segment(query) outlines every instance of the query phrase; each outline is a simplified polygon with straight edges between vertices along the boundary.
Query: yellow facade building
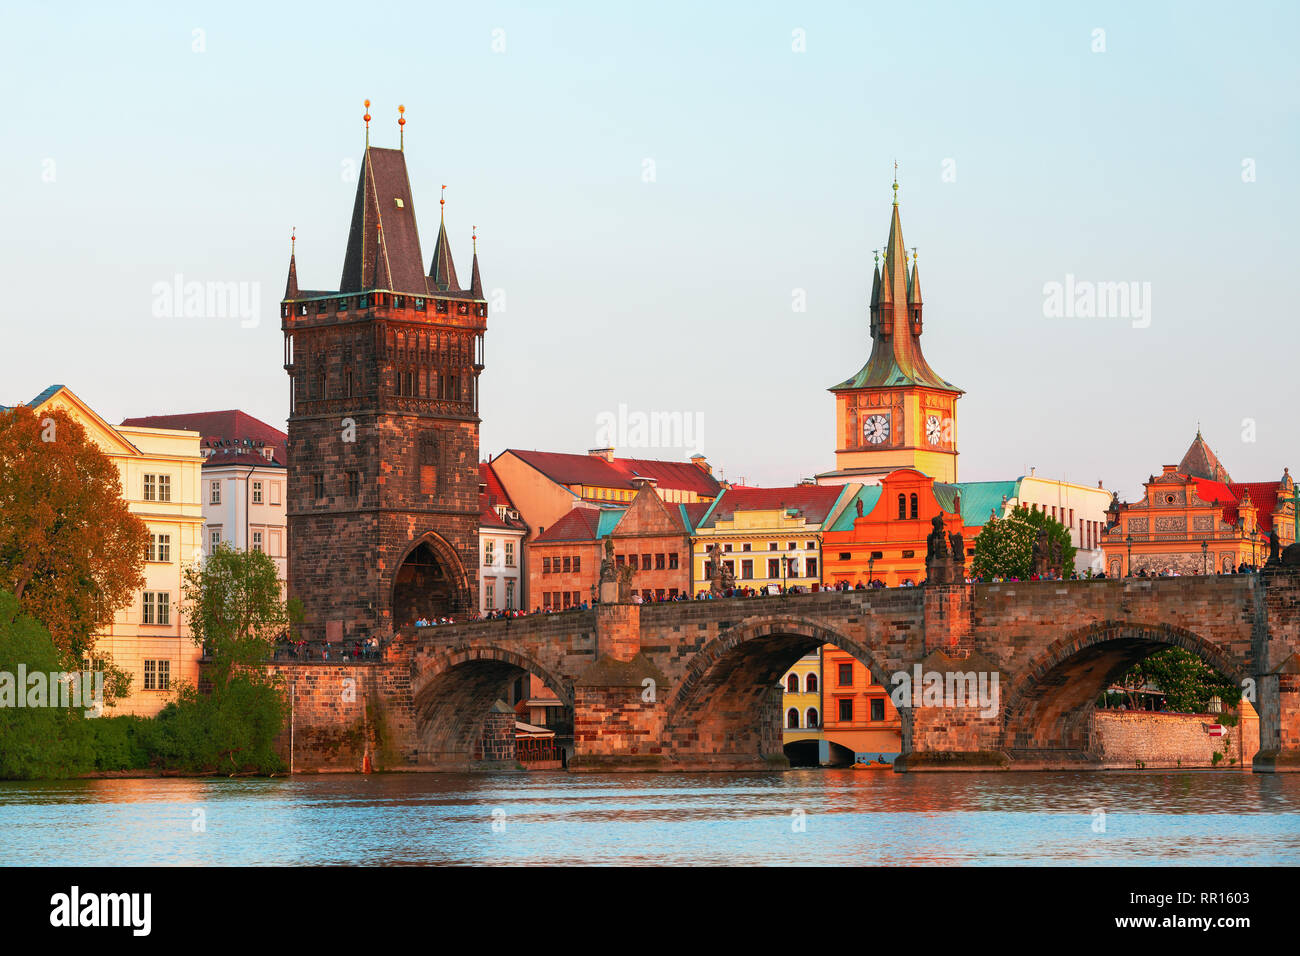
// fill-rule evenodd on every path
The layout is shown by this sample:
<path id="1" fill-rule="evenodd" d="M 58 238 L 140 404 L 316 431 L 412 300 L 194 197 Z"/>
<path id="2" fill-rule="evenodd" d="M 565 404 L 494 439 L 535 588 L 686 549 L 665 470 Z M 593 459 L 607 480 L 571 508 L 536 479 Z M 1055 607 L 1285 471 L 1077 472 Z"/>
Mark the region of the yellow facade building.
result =
<path id="1" fill-rule="evenodd" d="M 51 386 L 29 405 L 37 412 L 59 408 L 81 424 L 89 436 L 119 468 L 123 496 L 132 512 L 147 525 L 150 536 L 144 568 L 145 585 L 128 606 L 118 611 L 111 626 L 96 639 L 96 652 L 111 655 L 114 664 L 132 675 L 131 696 L 119 701 L 110 713 L 152 716 L 173 698 L 173 689 L 179 680 L 197 684 L 200 652 L 191 640 L 180 609 L 183 567 L 202 559 L 204 518 L 200 496 L 203 458 L 199 432 L 145 427 L 110 425 L 65 386 Z"/>
<path id="2" fill-rule="evenodd" d="M 816 766 L 828 762 L 822 718 L 822 657 L 820 648 L 816 648 L 798 660 L 782 678 L 782 719 L 784 751 L 793 766 Z"/>

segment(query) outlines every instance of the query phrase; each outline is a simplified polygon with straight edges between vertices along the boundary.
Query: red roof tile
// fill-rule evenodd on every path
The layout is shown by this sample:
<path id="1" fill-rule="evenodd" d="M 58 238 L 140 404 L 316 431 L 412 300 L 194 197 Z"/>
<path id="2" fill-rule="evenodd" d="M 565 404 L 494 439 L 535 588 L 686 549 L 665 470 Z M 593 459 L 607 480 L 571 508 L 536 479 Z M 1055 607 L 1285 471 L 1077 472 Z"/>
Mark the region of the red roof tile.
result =
<path id="1" fill-rule="evenodd" d="M 123 420 L 122 425 L 144 427 L 199 431 L 204 450 L 212 449 L 214 453 L 205 457 L 204 468 L 234 463 L 287 466 L 286 444 L 288 435 L 278 429 L 240 410 L 221 411 L 135 417 Z M 272 448 L 273 457 L 269 462 L 262 457 L 263 448 Z"/>
<path id="2" fill-rule="evenodd" d="M 593 455 L 531 451 L 507 450 L 559 484 L 570 485 L 578 484 L 623 489 L 634 489 L 638 478 L 654 479 L 656 488 L 689 491 L 705 497 L 716 497 L 722 487 L 711 475 L 693 463 L 640 459 L 614 458 L 612 462 Z"/>
<path id="3" fill-rule="evenodd" d="M 480 462 L 480 479 L 485 488 L 480 494 L 480 526 L 521 531 L 525 531 L 527 526 L 520 518 L 502 517 L 497 513 L 498 506 L 518 513 L 490 463 Z"/>
<path id="4" fill-rule="evenodd" d="M 574 508 L 537 536 L 534 542 L 563 541 L 593 541 L 597 539 L 599 512 L 596 508 Z"/>
<path id="5" fill-rule="evenodd" d="M 783 508 L 798 509 L 809 523 L 818 524 L 824 522 L 832 507 L 843 490 L 843 486 L 799 485 L 790 487 L 768 488 L 731 488 L 724 492 L 706 521 L 706 526 L 713 527 L 720 520 L 731 520 L 736 511 L 765 510 Z"/>

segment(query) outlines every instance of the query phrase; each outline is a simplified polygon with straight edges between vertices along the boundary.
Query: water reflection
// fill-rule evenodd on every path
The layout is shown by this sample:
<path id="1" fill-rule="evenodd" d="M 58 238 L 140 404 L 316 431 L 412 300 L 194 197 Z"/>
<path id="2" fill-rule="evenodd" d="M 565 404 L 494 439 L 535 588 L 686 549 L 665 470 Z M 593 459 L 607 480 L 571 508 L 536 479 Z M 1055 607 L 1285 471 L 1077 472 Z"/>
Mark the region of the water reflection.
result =
<path id="1" fill-rule="evenodd" d="M 0 784 L 0 864 L 174 865 L 301 864 L 811 864 L 1168 864 L 1271 865 L 1300 863 L 1300 778 L 1229 771 L 900 775 L 812 769 L 779 774 L 607 775 L 532 774 L 327 776 L 271 779 L 139 779 Z"/>

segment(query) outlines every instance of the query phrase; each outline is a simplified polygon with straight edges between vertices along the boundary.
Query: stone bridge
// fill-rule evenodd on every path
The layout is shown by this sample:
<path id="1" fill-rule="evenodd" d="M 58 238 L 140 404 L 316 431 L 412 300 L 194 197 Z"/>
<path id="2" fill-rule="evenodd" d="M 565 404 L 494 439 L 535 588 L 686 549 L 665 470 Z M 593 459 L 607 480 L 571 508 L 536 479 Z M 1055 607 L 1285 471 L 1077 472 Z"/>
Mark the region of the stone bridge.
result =
<path id="1" fill-rule="evenodd" d="M 780 677 L 801 655 L 828 642 L 853 654 L 888 691 L 900 672 L 921 680 L 901 710 L 903 770 L 1090 768 L 1099 766 L 1093 722 L 1093 704 L 1105 687 L 1132 664 L 1165 647 L 1182 646 L 1249 690 L 1261 718 L 1257 771 L 1300 770 L 1300 572 L 1224 576 L 936 586 L 640 605 L 607 603 L 590 610 L 430 628 L 402 634 L 378 665 L 274 665 L 297 685 L 297 768 L 357 770 L 368 757 L 375 769 L 464 770 L 481 765 L 490 713 L 510 682 L 526 671 L 539 677 L 574 714 L 573 770 L 750 770 L 787 765 L 782 752 Z M 980 674 L 998 683 L 992 707 L 953 696 L 953 691 L 974 690 Z M 922 689 L 941 680 L 946 694 L 933 698 Z"/>

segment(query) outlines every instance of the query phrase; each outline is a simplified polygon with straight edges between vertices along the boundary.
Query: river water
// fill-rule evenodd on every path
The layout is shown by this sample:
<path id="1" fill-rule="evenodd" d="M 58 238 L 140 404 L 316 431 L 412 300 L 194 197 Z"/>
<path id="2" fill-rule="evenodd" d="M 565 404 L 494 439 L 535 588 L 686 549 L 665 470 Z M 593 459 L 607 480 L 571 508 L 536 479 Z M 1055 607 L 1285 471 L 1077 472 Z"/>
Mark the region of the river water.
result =
<path id="1" fill-rule="evenodd" d="M 1300 864 L 1300 775 L 1262 775 L 1238 771 L 1200 772 L 989 773 L 911 774 L 814 769 L 767 774 L 685 774 L 575 775 L 551 773 L 347 775 L 265 779 L 128 779 L 0 784 L 0 865 L 572 864 L 735 865 L 812 864 L 1150 864 L 1257 865 Z"/>

